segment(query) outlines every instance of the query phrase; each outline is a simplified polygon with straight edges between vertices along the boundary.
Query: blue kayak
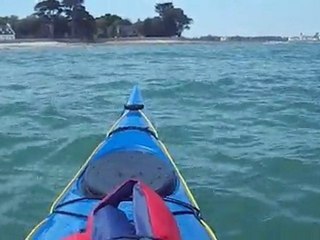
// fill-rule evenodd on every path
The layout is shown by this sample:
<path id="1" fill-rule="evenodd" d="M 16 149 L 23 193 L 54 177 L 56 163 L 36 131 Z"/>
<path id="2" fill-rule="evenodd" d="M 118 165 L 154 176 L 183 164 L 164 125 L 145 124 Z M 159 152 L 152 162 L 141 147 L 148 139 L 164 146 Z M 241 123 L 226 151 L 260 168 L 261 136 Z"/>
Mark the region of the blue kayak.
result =
<path id="1" fill-rule="evenodd" d="M 138 179 L 152 188 L 163 200 L 174 217 L 183 240 L 216 240 L 215 234 L 201 216 L 199 208 L 193 196 L 164 144 L 159 140 L 157 131 L 143 111 L 144 104 L 139 88 L 135 87 L 132 92 L 120 118 L 114 124 L 101 144 L 96 148 L 88 159 L 52 204 L 49 215 L 34 228 L 26 238 L 26 240 L 36 239 L 51 240 L 64 239 L 71 235 L 82 231 L 86 228 L 87 218 L 103 198 L 112 192 L 120 185 L 129 179 Z M 132 201 L 122 201 L 118 207 L 126 214 L 128 219 L 133 219 Z"/>

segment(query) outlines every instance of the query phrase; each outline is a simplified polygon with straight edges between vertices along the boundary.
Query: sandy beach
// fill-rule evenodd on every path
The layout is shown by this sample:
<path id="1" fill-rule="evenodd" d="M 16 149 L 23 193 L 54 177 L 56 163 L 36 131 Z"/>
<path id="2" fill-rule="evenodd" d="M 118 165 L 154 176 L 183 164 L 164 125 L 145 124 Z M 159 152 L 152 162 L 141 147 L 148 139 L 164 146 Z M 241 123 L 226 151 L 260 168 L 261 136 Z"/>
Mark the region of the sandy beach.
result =
<path id="1" fill-rule="evenodd" d="M 199 43 L 199 42 L 203 43 L 208 41 L 194 40 L 195 39 L 176 38 L 119 38 L 117 39 L 98 39 L 93 42 L 87 42 L 75 39 L 56 39 L 52 40 L 44 39 L 17 39 L 12 41 L 8 41 L 0 42 L 0 49 L 2 48 L 35 47 L 64 47 L 69 45 L 86 44 L 104 44 L 111 45 L 134 44 L 182 44 Z"/>
<path id="2" fill-rule="evenodd" d="M 30 47 L 33 48 L 50 47 L 54 47 L 65 46 L 68 44 L 54 41 L 42 42 L 44 41 L 36 41 L 34 42 L 0 42 L 0 49 L 7 48 L 26 48 Z"/>
<path id="3" fill-rule="evenodd" d="M 244 37 L 239 39 L 235 39 L 231 38 L 227 40 L 212 40 L 197 38 L 180 38 L 176 37 L 172 38 L 163 37 L 165 38 L 134 37 L 130 38 L 100 38 L 93 41 L 84 41 L 80 39 L 18 39 L 10 41 L 0 42 L 0 48 L 30 47 L 34 47 L 38 48 L 45 47 L 61 47 L 83 45 L 93 44 L 106 45 L 116 45 L 139 44 L 200 44 L 214 44 L 228 42 L 260 42 L 272 44 L 277 43 L 288 43 L 287 39 L 282 40 L 280 41 L 274 40 L 273 41 L 274 37 Z"/>

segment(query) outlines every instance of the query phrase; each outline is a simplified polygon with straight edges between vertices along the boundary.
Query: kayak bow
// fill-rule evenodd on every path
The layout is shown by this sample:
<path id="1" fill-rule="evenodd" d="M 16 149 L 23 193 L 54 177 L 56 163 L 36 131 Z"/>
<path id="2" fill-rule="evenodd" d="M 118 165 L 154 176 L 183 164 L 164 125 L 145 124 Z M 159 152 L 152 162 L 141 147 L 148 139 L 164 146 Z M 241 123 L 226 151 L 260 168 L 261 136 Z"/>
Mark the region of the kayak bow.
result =
<path id="1" fill-rule="evenodd" d="M 49 215 L 35 227 L 26 238 L 26 240 L 37 239 L 53 240 L 63 239 L 86 228 L 87 218 L 91 212 L 103 198 L 112 192 L 120 185 L 129 179 L 138 179 L 149 186 L 162 197 L 171 213 L 173 214 L 183 240 L 216 240 L 215 234 L 201 216 L 199 207 L 191 192 L 164 144 L 159 140 L 157 131 L 143 111 L 144 103 L 139 88 L 135 86 L 128 101 L 124 106 L 124 110 L 121 116 L 110 129 L 106 137 L 93 152 L 77 173 L 58 196 L 51 206 Z M 132 201 L 122 201 L 118 207 L 127 215 L 128 219 L 133 219 L 132 206 Z"/>

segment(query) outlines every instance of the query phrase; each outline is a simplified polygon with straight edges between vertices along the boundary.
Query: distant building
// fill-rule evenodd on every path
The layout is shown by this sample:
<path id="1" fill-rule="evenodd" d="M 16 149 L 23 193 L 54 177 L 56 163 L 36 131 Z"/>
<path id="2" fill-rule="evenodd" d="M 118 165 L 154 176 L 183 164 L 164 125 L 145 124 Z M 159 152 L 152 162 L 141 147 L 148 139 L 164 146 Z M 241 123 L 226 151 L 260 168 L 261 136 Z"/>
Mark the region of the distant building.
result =
<path id="1" fill-rule="evenodd" d="M 302 33 L 300 33 L 300 36 L 294 36 L 289 38 L 289 41 L 318 41 L 320 40 L 319 35 L 319 33 L 317 33 L 313 36 L 309 36 L 305 35 Z"/>
<path id="2" fill-rule="evenodd" d="M 10 25 L 11 24 L 7 24 L 2 26 L 0 24 L 0 41 L 6 41 L 15 40 L 16 36 L 15 32 Z"/>
<path id="3" fill-rule="evenodd" d="M 289 41 L 300 41 L 300 37 L 296 36 L 291 36 L 293 37 L 289 37 Z"/>
<path id="4" fill-rule="evenodd" d="M 221 36 L 221 41 L 223 41 L 223 42 L 228 40 L 228 37 L 224 36 L 222 38 Z"/>

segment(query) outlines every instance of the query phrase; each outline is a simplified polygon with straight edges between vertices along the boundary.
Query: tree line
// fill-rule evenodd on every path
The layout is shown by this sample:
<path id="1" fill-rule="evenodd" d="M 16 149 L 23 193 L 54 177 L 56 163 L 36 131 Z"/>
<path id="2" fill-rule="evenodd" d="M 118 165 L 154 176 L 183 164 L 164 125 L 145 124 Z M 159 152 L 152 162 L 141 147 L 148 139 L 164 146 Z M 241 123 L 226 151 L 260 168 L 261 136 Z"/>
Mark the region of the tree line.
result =
<path id="1" fill-rule="evenodd" d="M 114 14 L 107 14 L 95 18 L 87 10 L 84 4 L 84 0 L 44 0 L 35 5 L 33 14 L 25 18 L 20 19 L 16 16 L 0 17 L 0 26 L 9 23 L 15 31 L 17 38 L 70 38 L 86 40 L 92 40 L 96 38 L 135 37 L 139 36 L 150 37 L 171 37 L 176 36 L 180 37 L 184 30 L 189 29 L 193 21 L 191 18 L 186 15 L 183 9 L 175 7 L 172 2 L 156 4 L 155 8 L 156 16 L 133 22 L 127 19 Z"/>

